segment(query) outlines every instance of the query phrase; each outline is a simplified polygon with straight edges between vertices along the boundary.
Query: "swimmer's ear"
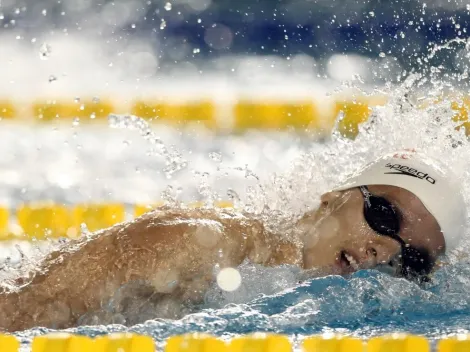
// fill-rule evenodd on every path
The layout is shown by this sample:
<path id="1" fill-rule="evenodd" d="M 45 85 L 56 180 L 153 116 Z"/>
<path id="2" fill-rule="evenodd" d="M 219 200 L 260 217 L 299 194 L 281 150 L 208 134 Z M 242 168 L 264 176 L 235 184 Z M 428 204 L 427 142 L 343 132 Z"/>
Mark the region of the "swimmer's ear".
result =
<path id="1" fill-rule="evenodd" d="M 333 191 L 325 193 L 321 197 L 321 205 L 326 207 L 327 206 L 334 204 L 335 201 L 341 196 L 343 192 L 341 191 Z"/>

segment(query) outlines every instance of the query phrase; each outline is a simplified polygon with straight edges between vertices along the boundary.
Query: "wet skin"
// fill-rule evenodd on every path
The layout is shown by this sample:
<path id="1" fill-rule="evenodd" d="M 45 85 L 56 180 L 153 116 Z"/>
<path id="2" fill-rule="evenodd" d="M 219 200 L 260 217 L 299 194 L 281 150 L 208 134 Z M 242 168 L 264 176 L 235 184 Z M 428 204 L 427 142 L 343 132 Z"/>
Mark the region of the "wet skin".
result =
<path id="1" fill-rule="evenodd" d="M 268 232 L 260 221 L 249 216 L 228 210 L 193 210 L 162 207 L 139 218 L 96 233 L 91 239 L 82 239 L 68 244 L 47 256 L 30 277 L 17 279 L 15 288 L 0 293 L 0 330 L 13 332 L 39 326 L 59 329 L 100 322 L 81 319 L 91 312 L 106 321 L 106 311 L 103 307 L 123 285 L 131 287 L 127 297 L 135 298 L 140 297 L 152 304 L 159 318 L 179 318 L 185 314 L 183 303 L 199 303 L 203 301 L 204 294 L 216 278 L 215 267 L 236 267 L 245 260 L 265 266 L 295 265 L 307 270 L 315 269 L 314 275 L 347 274 L 359 269 L 373 268 L 380 263 L 387 263 L 400 252 L 400 245 L 392 239 L 375 234 L 365 222 L 363 214 L 363 199 L 358 189 L 339 192 L 331 192 L 322 196 L 319 208 L 305 215 L 291 229 L 289 242 L 274 234 Z M 433 257 L 444 251 L 444 239 L 435 220 L 416 197 L 403 189 L 387 186 L 369 186 L 370 193 L 385 197 L 401 211 L 403 219 L 399 235 L 408 243 L 428 249 Z M 124 312 L 133 304 L 124 298 L 116 307 Z"/>
<path id="2" fill-rule="evenodd" d="M 317 268 L 324 274 L 347 274 L 360 269 L 374 268 L 378 264 L 386 264 L 400 253 L 401 248 L 398 242 L 388 237 L 376 234 L 365 221 L 363 212 L 364 200 L 358 188 L 340 192 L 331 192 L 323 195 L 321 199 L 322 203 L 318 209 L 302 218 L 297 225 L 303 235 L 303 264 L 305 269 Z M 399 209 L 401 223 L 399 235 L 406 243 L 419 248 L 426 248 L 434 259 L 445 251 L 445 242 L 439 226 L 434 218 L 427 210 L 418 198 L 408 191 L 394 186 L 380 186 L 369 186 L 370 192 L 375 195 L 384 197 Z M 344 261 L 344 253 L 349 260 Z"/>

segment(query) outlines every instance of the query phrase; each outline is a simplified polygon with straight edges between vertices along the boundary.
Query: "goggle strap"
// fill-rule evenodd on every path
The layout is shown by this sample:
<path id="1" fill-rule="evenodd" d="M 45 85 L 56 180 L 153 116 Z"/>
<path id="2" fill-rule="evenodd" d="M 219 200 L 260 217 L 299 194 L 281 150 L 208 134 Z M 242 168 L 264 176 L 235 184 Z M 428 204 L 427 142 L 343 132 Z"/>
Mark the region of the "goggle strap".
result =
<path id="1" fill-rule="evenodd" d="M 359 188 L 364 197 L 365 202 L 366 202 L 368 207 L 372 206 L 371 205 L 370 200 L 370 198 L 372 195 L 369 191 L 367 187 L 368 186 L 360 186 Z"/>

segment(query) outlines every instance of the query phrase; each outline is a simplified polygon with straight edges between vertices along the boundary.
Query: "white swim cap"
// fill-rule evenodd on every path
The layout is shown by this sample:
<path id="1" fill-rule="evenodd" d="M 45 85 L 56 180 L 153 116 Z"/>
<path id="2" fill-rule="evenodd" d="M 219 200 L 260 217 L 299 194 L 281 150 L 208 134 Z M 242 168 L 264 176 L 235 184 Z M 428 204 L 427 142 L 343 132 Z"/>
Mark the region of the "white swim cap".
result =
<path id="1" fill-rule="evenodd" d="M 414 151 L 402 151 L 385 155 L 369 164 L 354 174 L 341 185 L 333 189 L 338 191 L 365 185 L 388 185 L 400 187 L 409 191 L 419 198 L 426 208 L 434 217 L 438 223 L 444 236 L 446 245 L 446 252 L 453 250 L 457 247 L 463 236 L 466 227 L 467 215 L 466 205 L 456 176 L 437 162 L 413 150 Z"/>

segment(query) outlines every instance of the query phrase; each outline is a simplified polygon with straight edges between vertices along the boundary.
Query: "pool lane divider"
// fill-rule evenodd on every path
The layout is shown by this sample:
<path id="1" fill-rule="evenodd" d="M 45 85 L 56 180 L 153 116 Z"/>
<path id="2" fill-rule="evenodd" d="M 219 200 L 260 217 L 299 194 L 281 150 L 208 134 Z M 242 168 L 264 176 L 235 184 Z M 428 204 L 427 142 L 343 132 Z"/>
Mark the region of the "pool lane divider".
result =
<path id="1" fill-rule="evenodd" d="M 0 206 L 0 241 L 17 240 L 41 240 L 63 238 L 77 238 L 81 236 L 83 229 L 92 232 L 106 228 L 122 222 L 136 218 L 166 203 L 157 201 L 153 204 L 136 204 L 128 206 L 121 203 L 98 203 L 78 204 L 69 206 L 47 202 L 32 202 L 21 204 L 15 210 Z M 234 204 L 229 201 L 215 201 L 212 206 L 216 208 L 234 208 Z M 189 208 L 195 208 L 208 207 L 202 202 L 191 202 L 183 205 Z"/>
<path id="2" fill-rule="evenodd" d="M 252 130 L 271 131 L 279 131 L 292 130 L 302 132 L 315 132 L 321 134 L 329 134 L 335 127 L 344 137 L 353 138 L 359 133 L 359 126 L 368 120 L 374 107 L 386 105 L 387 96 L 344 95 L 342 96 L 330 97 L 278 99 L 241 98 L 228 105 L 208 99 L 192 99 L 173 101 L 158 99 L 133 99 L 126 101 L 107 99 L 89 98 L 68 100 L 64 99 L 48 99 L 20 102 L 5 98 L 0 98 L 0 120 L 28 123 L 44 123 L 77 121 L 81 124 L 106 121 L 109 114 L 133 114 L 148 121 L 173 126 L 178 128 L 194 125 L 202 126 L 214 131 L 241 133 Z M 470 97 L 448 97 L 450 108 L 455 112 L 452 118 L 457 129 L 464 128 L 467 134 L 470 134 L 470 123 L 468 119 L 468 112 L 470 108 Z M 417 108 L 426 108 L 433 104 L 442 102 L 441 98 L 435 101 L 422 100 Z M 336 120 L 341 112 L 343 116 L 337 124 Z"/>
<path id="3" fill-rule="evenodd" d="M 204 127 L 210 130 L 237 133 L 242 133 L 250 130 L 277 131 L 293 130 L 298 131 L 311 131 L 321 133 L 329 133 L 335 125 L 335 120 L 341 110 L 344 114 L 344 118 L 337 126 L 342 134 L 353 137 L 357 132 L 357 125 L 367 120 L 372 107 L 384 104 L 386 100 L 382 97 L 375 97 L 345 98 L 341 97 L 329 103 L 328 108 L 324 108 L 325 104 L 312 99 L 302 98 L 281 101 L 272 99 L 240 99 L 229 106 L 207 99 L 180 101 L 166 101 L 158 99 L 135 100 L 128 103 L 117 102 L 109 99 L 85 99 L 65 100 L 61 99 L 37 100 L 32 102 L 20 103 L 0 98 L 0 119 L 8 121 L 27 123 L 45 123 L 78 121 L 81 125 L 106 121 L 110 113 L 124 114 L 131 114 L 142 118 L 148 121 L 172 126 L 178 128 L 195 125 Z"/>
<path id="4" fill-rule="evenodd" d="M 79 121 L 81 125 L 93 122 L 105 121 L 111 113 L 136 115 L 149 121 L 177 127 L 182 127 L 195 124 L 216 131 L 220 130 L 241 133 L 251 130 L 274 131 L 294 130 L 299 131 L 312 131 L 322 133 L 330 133 L 340 112 L 344 115 L 337 125 L 339 132 L 348 137 L 354 138 L 357 134 L 359 125 L 368 120 L 373 107 L 385 105 L 388 97 L 376 95 L 340 95 L 333 97 L 302 97 L 285 99 L 253 98 L 240 98 L 231 103 L 217 102 L 209 98 L 180 100 L 148 99 L 132 99 L 124 101 L 115 99 L 82 98 L 70 99 L 39 99 L 21 102 L 6 98 L 0 98 L 0 119 L 10 121 L 29 123 L 45 123 Z M 469 127 L 468 112 L 470 105 L 470 98 L 452 100 L 451 108 L 455 111 L 453 119 L 458 127 Z M 420 105 L 424 108 L 429 106 L 429 102 L 424 102 Z"/>
<path id="5" fill-rule="evenodd" d="M 151 336 L 131 333 L 113 333 L 92 338 L 86 336 L 67 333 L 58 332 L 34 337 L 31 344 L 31 352 L 155 352 L 159 351 L 166 352 L 291 352 L 295 350 L 303 352 L 430 352 L 434 350 L 438 352 L 458 352 L 470 350 L 470 335 L 463 334 L 439 339 L 434 349 L 429 340 L 422 336 L 403 333 L 397 333 L 373 337 L 368 339 L 361 339 L 354 337 L 330 333 L 305 337 L 297 342 L 292 342 L 288 336 L 280 334 L 264 333 L 259 332 L 243 335 L 227 340 L 203 333 L 191 333 L 172 336 L 163 341 L 162 346 L 157 348 L 157 343 Z M 0 352 L 19 352 L 20 344 L 18 339 L 12 335 L 0 335 Z"/>

